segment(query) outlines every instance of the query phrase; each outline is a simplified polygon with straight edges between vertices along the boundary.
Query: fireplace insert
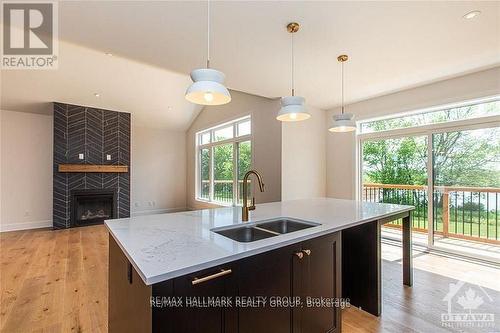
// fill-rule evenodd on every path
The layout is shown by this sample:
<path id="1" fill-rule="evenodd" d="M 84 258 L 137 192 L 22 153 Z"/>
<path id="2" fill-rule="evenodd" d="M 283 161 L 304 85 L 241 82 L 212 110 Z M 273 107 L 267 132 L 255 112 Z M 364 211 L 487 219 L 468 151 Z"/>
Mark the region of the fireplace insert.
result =
<path id="1" fill-rule="evenodd" d="M 116 190 L 112 189 L 93 189 L 91 190 L 75 190 L 71 192 L 71 227 L 101 224 L 108 219 L 112 219 L 117 217 L 117 199 Z"/>

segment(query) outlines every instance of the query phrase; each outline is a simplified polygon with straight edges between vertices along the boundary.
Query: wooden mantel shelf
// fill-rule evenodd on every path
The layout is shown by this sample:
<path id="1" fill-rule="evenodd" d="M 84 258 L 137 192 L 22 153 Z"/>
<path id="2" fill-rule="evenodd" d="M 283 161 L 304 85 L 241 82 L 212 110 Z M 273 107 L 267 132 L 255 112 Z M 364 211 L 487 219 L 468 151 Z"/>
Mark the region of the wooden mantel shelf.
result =
<path id="1" fill-rule="evenodd" d="M 83 173 L 81 172 L 88 173 L 128 173 L 128 165 L 101 165 L 79 164 L 59 164 L 58 169 L 59 172 L 74 173 Z"/>

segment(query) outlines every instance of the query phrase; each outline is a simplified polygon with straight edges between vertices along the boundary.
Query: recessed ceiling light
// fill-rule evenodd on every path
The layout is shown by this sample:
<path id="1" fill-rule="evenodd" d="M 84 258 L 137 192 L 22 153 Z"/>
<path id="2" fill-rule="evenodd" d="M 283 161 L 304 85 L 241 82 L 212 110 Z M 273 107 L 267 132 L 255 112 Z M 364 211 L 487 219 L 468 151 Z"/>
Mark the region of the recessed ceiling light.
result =
<path id="1" fill-rule="evenodd" d="M 168 105 L 167 110 L 171 111 L 172 110 L 172 106 L 169 106 Z"/>
<path id="2" fill-rule="evenodd" d="M 99 93 L 94 93 L 94 95 L 97 99 L 98 98 L 101 96 Z"/>
<path id="3" fill-rule="evenodd" d="M 471 19 L 474 18 L 480 14 L 481 14 L 481 11 L 475 10 L 470 12 L 469 12 L 464 15 L 463 18 L 467 19 Z"/>
<path id="4" fill-rule="evenodd" d="M 108 52 L 104 54 L 108 56 L 113 56 L 113 54 L 109 52 Z"/>

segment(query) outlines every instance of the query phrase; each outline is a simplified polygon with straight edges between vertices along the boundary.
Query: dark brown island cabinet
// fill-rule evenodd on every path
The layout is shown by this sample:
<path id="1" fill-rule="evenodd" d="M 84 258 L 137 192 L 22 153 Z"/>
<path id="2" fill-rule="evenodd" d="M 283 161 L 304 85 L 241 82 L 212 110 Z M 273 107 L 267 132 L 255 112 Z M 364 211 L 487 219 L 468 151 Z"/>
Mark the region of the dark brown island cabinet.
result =
<path id="1" fill-rule="evenodd" d="M 208 269 L 151 285 L 145 285 L 113 238 L 109 238 L 110 253 L 109 262 L 109 333 L 143 332 L 190 333 L 325 333 L 341 332 L 341 311 L 332 300 L 341 298 L 342 288 L 340 231 L 231 262 Z M 208 306 L 209 300 L 215 302 L 219 301 L 218 306 Z M 233 304 L 223 304 L 222 300 L 231 300 Z M 263 304 L 261 297 L 265 297 L 267 303 Z M 152 307 L 151 299 L 156 300 Z M 193 307 L 196 301 L 199 307 Z M 191 303 L 187 304 L 187 298 Z"/>

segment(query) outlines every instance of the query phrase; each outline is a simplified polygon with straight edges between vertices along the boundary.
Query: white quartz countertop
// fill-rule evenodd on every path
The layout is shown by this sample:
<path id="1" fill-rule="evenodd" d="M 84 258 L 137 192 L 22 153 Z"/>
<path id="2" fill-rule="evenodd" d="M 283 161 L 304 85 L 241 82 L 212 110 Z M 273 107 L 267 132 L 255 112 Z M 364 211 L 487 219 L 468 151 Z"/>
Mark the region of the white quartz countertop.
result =
<path id="1" fill-rule="evenodd" d="M 325 198 L 313 198 L 315 199 L 298 200 L 261 204 L 257 205 L 256 210 L 250 212 L 249 222 L 241 222 L 241 207 L 233 207 L 141 216 L 105 221 L 107 228 L 145 283 L 149 285 L 274 249 L 385 217 L 412 210 L 413 206 L 407 206 Z M 214 228 L 237 226 L 239 224 L 278 218 L 285 217 L 318 223 L 321 225 L 248 243 L 240 243 L 210 230 Z"/>

